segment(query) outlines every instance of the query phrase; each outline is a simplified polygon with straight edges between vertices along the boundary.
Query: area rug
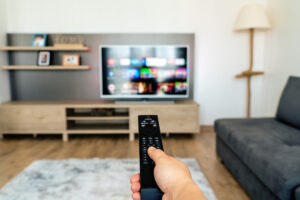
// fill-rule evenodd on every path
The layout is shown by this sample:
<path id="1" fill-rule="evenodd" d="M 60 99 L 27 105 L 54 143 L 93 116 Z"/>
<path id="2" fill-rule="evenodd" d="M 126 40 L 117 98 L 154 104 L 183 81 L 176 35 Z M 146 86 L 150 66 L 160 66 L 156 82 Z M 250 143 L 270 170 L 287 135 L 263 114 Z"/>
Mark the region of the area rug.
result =
<path id="1" fill-rule="evenodd" d="M 129 180 L 131 176 L 139 171 L 139 164 L 138 159 L 96 159 L 78 159 L 56 160 L 37 160 L 30 164 L 26 169 L 0 190 L 0 199 L 3 200 L 131 200 L 131 194 Z M 205 177 L 201 171 L 195 159 L 179 159 L 187 164 L 195 181 L 204 193 L 208 200 L 217 200 Z"/>

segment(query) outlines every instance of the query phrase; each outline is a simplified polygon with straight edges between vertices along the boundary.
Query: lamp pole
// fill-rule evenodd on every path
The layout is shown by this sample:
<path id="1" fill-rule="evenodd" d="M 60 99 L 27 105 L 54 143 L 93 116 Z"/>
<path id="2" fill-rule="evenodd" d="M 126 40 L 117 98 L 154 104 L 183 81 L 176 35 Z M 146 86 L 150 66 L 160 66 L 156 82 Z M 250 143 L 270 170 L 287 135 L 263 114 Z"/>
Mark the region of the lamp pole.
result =
<path id="1" fill-rule="evenodd" d="M 249 30 L 250 34 L 250 62 L 248 70 L 244 71 L 241 73 L 236 75 L 236 78 L 246 78 L 247 80 L 247 110 L 246 117 L 249 118 L 251 117 L 251 80 L 252 76 L 258 75 L 262 75 L 265 73 L 262 71 L 253 71 L 254 59 L 254 28 L 250 28 Z"/>
<path id="2" fill-rule="evenodd" d="M 247 114 L 247 118 L 250 118 L 251 114 L 251 75 L 247 77 Z M 251 74 L 253 67 L 254 50 L 254 30 L 252 27 L 250 30 L 250 60 L 249 71 Z"/>

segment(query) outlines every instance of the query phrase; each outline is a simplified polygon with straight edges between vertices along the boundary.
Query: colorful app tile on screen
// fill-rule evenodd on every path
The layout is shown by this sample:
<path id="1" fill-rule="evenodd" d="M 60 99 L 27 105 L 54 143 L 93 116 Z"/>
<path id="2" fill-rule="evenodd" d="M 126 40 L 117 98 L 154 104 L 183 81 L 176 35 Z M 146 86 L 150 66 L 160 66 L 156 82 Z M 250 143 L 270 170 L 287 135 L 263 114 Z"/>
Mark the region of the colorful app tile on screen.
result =
<path id="1" fill-rule="evenodd" d="M 120 65 L 123 66 L 129 66 L 130 64 L 130 59 L 124 58 L 122 59 L 120 59 Z"/>
<path id="2" fill-rule="evenodd" d="M 122 86 L 122 94 L 137 94 L 138 92 L 138 83 L 130 82 L 126 83 L 125 82 Z"/>
<path id="3" fill-rule="evenodd" d="M 151 75 L 150 68 L 142 68 L 140 71 L 140 77 L 143 78 L 150 78 Z"/>
<path id="4" fill-rule="evenodd" d="M 181 69 L 176 69 L 175 77 L 179 79 L 186 79 L 187 73 L 186 68 L 179 68 Z"/>
<path id="5" fill-rule="evenodd" d="M 158 70 L 155 68 L 151 68 L 150 71 L 151 74 L 151 78 L 156 78 L 158 73 Z"/>
<path id="6" fill-rule="evenodd" d="M 158 80 L 159 82 L 163 82 L 174 78 L 175 74 L 175 70 L 171 69 L 169 70 L 163 69 L 159 69 L 158 72 Z"/>
<path id="7" fill-rule="evenodd" d="M 108 66 L 114 66 L 115 64 L 115 60 L 111 58 L 110 57 L 107 61 Z"/>
<path id="8" fill-rule="evenodd" d="M 126 78 L 129 79 L 138 79 L 139 77 L 139 69 L 133 68 L 128 68 L 130 69 L 126 69 Z"/>
<path id="9" fill-rule="evenodd" d="M 116 88 L 114 84 L 109 84 L 108 86 L 108 90 L 110 93 L 114 93 Z"/>
<path id="10" fill-rule="evenodd" d="M 114 75 L 114 71 L 109 71 L 108 74 L 109 79 L 110 78 L 114 77 L 115 73 Z"/>
<path id="11" fill-rule="evenodd" d="M 175 64 L 179 66 L 181 66 L 185 65 L 185 59 L 183 58 L 176 58 L 175 60 Z"/>
<path id="12" fill-rule="evenodd" d="M 144 57 L 141 61 L 141 65 L 144 66 L 146 66 L 146 59 Z"/>
<path id="13" fill-rule="evenodd" d="M 146 78 L 144 79 L 151 78 L 156 78 L 158 73 L 158 70 L 155 68 L 143 68 L 140 70 L 140 74 L 141 78 Z"/>
<path id="14" fill-rule="evenodd" d="M 157 93 L 160 94 L 172 94 L 174 89 L 174 83 L 159 83 L 157 87 Z"/>
<path id="15" fill-rule="evenodd" d="M 166 66 L 167 62 L 167 59 L 163 58 L 147 58 L 146 61 L 146 66 L 151 67 L 161 67 Z"/>
<path id="16" fill-rule="evenodd" d="M 130 62 L 131 66 L 140 66 L 141 64 L 141 60 L 139 59 L 131 59 Z"/>
<path id="17" fill-rule="evenodd" d="M 186 93 L 187 87 L 187 86 L 186 82 L 175 82 L 175 93 Z"/>
<path id="18" fill-rule="evenodd" d="M 153 87 L 151 83 L 141 82 L 139 82 L 138 85 L 138 93 L 141 94 L 152 94 L 153 92 Z"/>

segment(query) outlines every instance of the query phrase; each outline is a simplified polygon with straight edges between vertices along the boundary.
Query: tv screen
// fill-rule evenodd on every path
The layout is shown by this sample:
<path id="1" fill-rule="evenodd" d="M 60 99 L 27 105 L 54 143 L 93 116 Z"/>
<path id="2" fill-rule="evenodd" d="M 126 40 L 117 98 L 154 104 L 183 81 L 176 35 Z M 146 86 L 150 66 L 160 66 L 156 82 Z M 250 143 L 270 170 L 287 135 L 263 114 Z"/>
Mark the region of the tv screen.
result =
<path id="1" fill-rule="evenodd" d="M 189 76 L 188 53 L 188 46 L 177 46 L 173 45 L 163 46 L 113 46 L 100 46 L 100 93 L 100 97 L 114 99 L 130 98 L 134 99 L 141 98 L 164 98 L 168 99 L 179 98 L 188 98 Z"/>

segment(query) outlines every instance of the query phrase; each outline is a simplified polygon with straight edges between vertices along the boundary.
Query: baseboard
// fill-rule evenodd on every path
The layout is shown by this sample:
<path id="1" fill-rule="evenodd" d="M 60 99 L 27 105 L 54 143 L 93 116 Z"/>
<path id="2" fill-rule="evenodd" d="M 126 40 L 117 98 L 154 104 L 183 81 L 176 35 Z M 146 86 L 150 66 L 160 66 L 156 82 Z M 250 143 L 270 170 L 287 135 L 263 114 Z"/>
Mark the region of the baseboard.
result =
<path id="1" fill-rule="evenodd" d="M 200 128 L 201 133 L 213 133 L 214 131 L 214 126 L 212 125 L 201 125 Z"/>

